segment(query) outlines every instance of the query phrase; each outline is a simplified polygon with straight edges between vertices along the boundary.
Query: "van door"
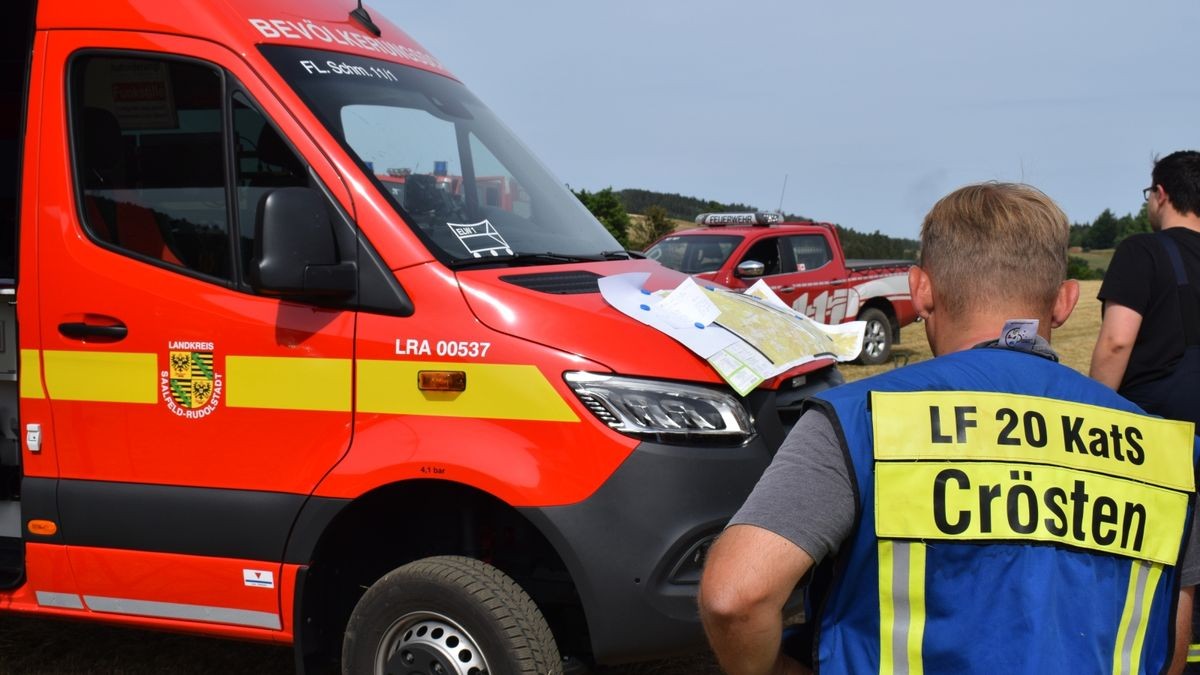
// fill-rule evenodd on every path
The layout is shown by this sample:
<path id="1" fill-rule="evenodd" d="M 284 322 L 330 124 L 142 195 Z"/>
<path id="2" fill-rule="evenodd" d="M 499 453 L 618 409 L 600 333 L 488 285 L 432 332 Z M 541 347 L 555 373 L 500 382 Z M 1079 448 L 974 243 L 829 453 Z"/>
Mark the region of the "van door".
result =
<path id="1" fill-rule="evenodd" d="M 35 3 L 27 1 L 8 4 L 6 8 L 9 14 L 0 30 L 0 62 L 7 68 L 0 80 L 0 588 L 14 588 L 24 581 L 24 550 L 20 495 L 23 470 L 21 456 L 19 415 L 18 352 L 16 325 L 15 287 L 17 248 L 18 197 L 21 187 L 24 121 L 23 112 L 27 99 L 33 37 Z M 38 375 L 30 373 L 30 380 L 36 380 Z M 26 389 L 32 382 L 25 382 Z"/>
<path id="2" fill-rule="evenodd" d="M 287 534 L 305 497 L 348 448 L 352 426 L 351 387 L 355 313 L 347 309 L 286 301 L 253 293 L 249 284 L 255 212 L 263 196 L 274 187 L 313 185 L 313 174 L 335 175 L 302 132 L 238 58 L 212 43 L 168 36 L 64 30 L 50 35 L 46 72 L 62 74 L 62 82 L 47 82 L 38 226 L 41 353 L 60 475 L 57 500 L 63 541 L 67 544 L 85 608 L 97 611 L 280 629 L 279 590 L 275 590 Z M 263 101 L 287 124 L 281 128 L 259 111 Z"/>

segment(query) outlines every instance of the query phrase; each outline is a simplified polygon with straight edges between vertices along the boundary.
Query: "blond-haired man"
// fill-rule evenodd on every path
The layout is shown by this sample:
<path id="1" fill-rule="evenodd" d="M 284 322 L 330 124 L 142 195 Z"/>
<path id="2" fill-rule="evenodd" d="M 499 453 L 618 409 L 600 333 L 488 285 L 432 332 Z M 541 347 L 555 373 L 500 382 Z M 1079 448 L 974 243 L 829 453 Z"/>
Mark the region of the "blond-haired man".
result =
<path id="1" fill-rule="evenodd" d="M 1066 321 L 1078 298 L 1078 284 L 1065 278 L 1068 223 L 1059 207 L 1029 185 L 987 183 L 958 189 L 935 204 L 923 223 L 921 265 L 910 272 L 911 293 L 936 358 L 831 390 L 812 402 L 754 491 L 710 553 L 701 587 L 701 617 L 720 664 L 731 674 L 799 673 L 806 669 L 780 649 L 783 610 L 798 583 L 819 563 L 829 581 L 807 591 L 817 635 L 812 656 L 823 672 L 1159 672 L 1180 652 L 1173 637 L 1175 616 L 1190 617 L 1190 593 L 1179 589 L 1196 582 L 1200 572 L 1180 563 L 1191 513 L 1196 449 L 1190 425 L 1150 418 L 1106 387 L 1060 365 L 1049 345 L 1050 331 Z"/>

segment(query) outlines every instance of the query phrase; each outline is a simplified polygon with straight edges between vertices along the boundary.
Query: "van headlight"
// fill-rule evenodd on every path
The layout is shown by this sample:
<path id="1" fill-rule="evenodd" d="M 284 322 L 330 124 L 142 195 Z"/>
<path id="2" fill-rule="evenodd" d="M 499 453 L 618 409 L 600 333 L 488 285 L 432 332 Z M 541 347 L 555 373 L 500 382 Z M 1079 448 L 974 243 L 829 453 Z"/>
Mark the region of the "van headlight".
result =
<path id="1" fill-rule="evenodd" d="M 564 379 L 586 407 L 600 420 L 615 430 L 628 435 L 671 444 L 733 445 L 742 444 L 754 434 L 752 420 L 742 404 L 731 395 L 701 387 L 677 383 L 582 372 L 567 372 Z"/>

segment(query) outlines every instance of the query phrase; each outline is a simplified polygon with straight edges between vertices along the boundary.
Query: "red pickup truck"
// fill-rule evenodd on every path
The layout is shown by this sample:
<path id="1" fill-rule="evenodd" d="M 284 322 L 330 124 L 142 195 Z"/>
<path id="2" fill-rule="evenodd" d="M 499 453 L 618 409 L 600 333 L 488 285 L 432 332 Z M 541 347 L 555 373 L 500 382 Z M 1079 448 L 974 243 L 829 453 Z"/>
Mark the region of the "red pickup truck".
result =
<path id="1" fill-rule="evenodd" d="M 761 277 L 783 301 L 817 321 L 833 324 L 856 320 L 867 321 L 863 350 L 857 362 L 864 364 L 881 364 L 890 358 L 892 345 L 899 341 L 900 329 L 916 319 L 906 275 L 913 262 L 898 260 L 846 260 L 834 225 L 816 222 L 787 222 L 775 213 L 714 213 L 697 216 L 698 228 L 680 231 L 663 237 L 647 249 L 647 256 L 670 268 L 735 289 L 745 289 Z"/>

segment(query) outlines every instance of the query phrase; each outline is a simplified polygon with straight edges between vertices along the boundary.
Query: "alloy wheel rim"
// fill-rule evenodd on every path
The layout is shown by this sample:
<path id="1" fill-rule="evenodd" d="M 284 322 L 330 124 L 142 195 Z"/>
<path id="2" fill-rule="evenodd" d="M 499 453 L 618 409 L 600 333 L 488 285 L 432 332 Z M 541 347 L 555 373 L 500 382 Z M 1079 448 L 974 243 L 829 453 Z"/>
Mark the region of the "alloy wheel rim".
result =
<path id="1" fill-rule="evenodd" d="M 879 356 L 883 351 L 886 340 L 882 322 L 878 321 L 871 321 L 867 324 L 864 336 L 864 349 L 870 356 L 875 357 Z"/>

